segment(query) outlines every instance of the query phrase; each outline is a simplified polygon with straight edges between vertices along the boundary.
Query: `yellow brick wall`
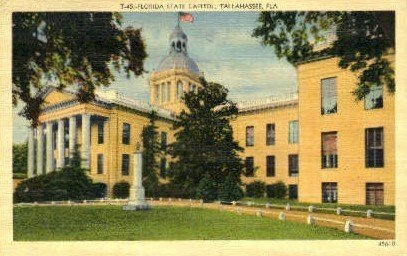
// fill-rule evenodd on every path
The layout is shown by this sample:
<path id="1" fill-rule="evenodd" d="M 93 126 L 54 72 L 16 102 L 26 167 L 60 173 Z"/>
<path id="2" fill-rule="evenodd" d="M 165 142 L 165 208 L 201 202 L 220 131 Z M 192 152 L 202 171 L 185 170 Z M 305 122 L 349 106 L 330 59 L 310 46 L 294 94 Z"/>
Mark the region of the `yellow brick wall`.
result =
<path id="1" fill-rule="evenodd" d="M 321 182 L 337 182 L 338 190 L 338 203 L 355 204 L 365 204 L 365 184 L 369 182 L 384 182 L 384 204 L 394 204 L 395 157 L 395 142 L 394 133 L 395 129 L 394 104 L 394 97 L 388 94 L 384 87 L 384 105 L 382 109 L 364 110 L 364 101 L 356 102 L 352 91 L 356 88 L 357 80 L 357 75 L 349 71 L 340 69 L 335 58 L 331 58 L 303 64 L 297 67 L 299 95 L 299 130 L 300 136 L 299 153 L 300 157 L 299 182 L 299 200 L 305 202 L 321 202 Z M 384 168 L 365 168 L 365 128 L 384 127 Z M 321 169 L 321 132 L 337 131 L 338 168 L 332 169 Z M 338 110 L 336 114 L 321 115 L 321 78 L 337 77 L 337 94 Z"/>
<path id="2" fill-rule="evenodd" d="M 242 177 L 243 182 L 248 183 L 258 180 L 263 181 L 269 185 L 278 181 L 283 181 L 286 185 L 298 184 L 298 177 L 290 177 L 288 174 L 288 154 L 298 154 L 298 144 L 289 144 L 288 139 L 289 121 L 298 120 L 298 109 L 296 103 L 295 105 L 239 114 L 237 118 L 231 123 L 233 128 L 235 141 L 236 139 L 240 146 L 244 148 L 244 152 L 240 155 L 244 159 L 247 157 L 254 157 L 254 166 L 257 167 L 254 177 Z M 266 145 L 266 125 L 275 123 L 275 145 Z M 266 157 L 275 155 L 275 177 L 267 177 L 266 168 Z M 254 126 L 254 146 L 246 146 L 246 126 Z"/>
<path id="3" fill-rule="evenodd" d="M 109 140 L 105 140 L 104 146 L 97 145 L 97 129 L 96 124 L 91 127 L 95 130 L 94 134 L 92 131 L 92 142 L 91 146 L 92 156 L 92 163 L 91 168 L 92 178 L 108 184 L 109 192 L 110 196 L 114 184 L 121 181 L 125 181 L 131 184 L 133 180 L 133 176 L 134 160 L 133 155 L 135 151 L 137 142 L 142 143 L 142 138 L 141 136 L 143 128 L 150 122 L 147 116 L 119 109 L 114 109 L 106 126 L 110 127 L 106 131 L 110 132 L 104 136 L 109 136 Z M 94 147 L 97 153 L 97 148 L 104 148 L 105 152 L 111 152 L 108 159 L 109 163 L 105 159 L 105 170 L 107 167 L 107 172 L 101 180 L 96 173 L 97 173 L 97 158 L 96 153 L 93 153 Z M 165 131 L 167 132 L 167 145 L 173 141 L 173 134 L 171 130 L 172 125 L 170 121 L 161 119 L 156 122 L 158 132 Z M 130 124 L 130 144 L 122 144 L 123 127 L 123 123 L 127 123 Z M 129 154 L 129 175 L 122 175 L 122 154 Z"/>

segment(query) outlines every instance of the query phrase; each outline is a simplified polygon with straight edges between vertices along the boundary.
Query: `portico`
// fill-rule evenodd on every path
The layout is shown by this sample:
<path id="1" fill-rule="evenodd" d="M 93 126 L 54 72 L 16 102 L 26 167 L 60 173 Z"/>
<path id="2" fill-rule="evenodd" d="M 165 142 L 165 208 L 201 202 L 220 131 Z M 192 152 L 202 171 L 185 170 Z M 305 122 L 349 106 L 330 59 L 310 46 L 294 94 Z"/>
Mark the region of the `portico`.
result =
<path id="1" fill-rule="evenodd" d="M 78 148 L 78 133 L 81 133 L 81 142 L 80 149 L 82 161 L 82 167 L 88 169 L 90 168 L 90 142 L 91 114 L 87 113 L 75 115 L 58 119 L 50 120 L 41 123 L 35 128 L 29 127 L 28 146 L 28 176 L 31 177 L 45 173 L 49 173 L 57 169 L 62 168 L 69 163 L 69 159 L 72 159 L 75 149 Z M 36 150 L 36 162 L 34 154 Z M 44 164 L 44 155 L 45 157 L 45 167 Z M 35 168 L 35 161 L 36 163 L 36 171 Z"/>

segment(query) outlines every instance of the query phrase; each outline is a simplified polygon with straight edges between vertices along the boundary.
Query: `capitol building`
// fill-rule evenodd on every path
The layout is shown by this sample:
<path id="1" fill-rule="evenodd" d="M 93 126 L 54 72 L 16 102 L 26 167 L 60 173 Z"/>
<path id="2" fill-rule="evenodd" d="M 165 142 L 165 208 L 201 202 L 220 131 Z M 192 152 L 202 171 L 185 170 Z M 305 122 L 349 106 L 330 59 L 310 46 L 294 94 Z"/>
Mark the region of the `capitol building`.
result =
<path id="1" fill-rule="evenodd" d="M 281 181 L 288 186 L 288 197 L 303 202 L 336 202 L 344 204 L 356 204 L 395 205 L 395 114 L 394 97 L 380 86 L 376 86 L 363 101 L 356 102 L 351 92 L 357 84 L 358 79 L 356 74 L 338 67 L 338 59 L 330 56 L 317 56 L 296 64 L 297 76 L 297 91 L 289 94 L 242 102 L 238 102 L 239 115 L 231 122 L 235 139 L 244 150 L 241 155 L 246 167 L 246 174 L 241 178 L 245 184 L 258 180 L 271 184 Z M 133 154 L 137 144 L 142 142 L 141 134 L 144 126 L 149 123 L 149 112 L 156 111 L 158 117 L 157 124 L 161 145 L 166 145 L 174 141 L 172 126 L 177 114 L 185 107 L 182 100 L 183 93 L 190 91 L 198 93 L 201 87 L 199 77 L 203 75 L 196 61 L 188 56 L 188 37 L 178 24 L 170 33 L 167 54 L 150 74 L 149 83 L 149 103 L 131 98 L 112 90 L 96 91 L 95 101 L 83 104 L 77 100 L 74 92 L 50 87 L 45 94 L 38 127 L 29 131 L 28 170 L 29 177 L 54 171 L 66 165 L 77 147 L 80 151 L 83 167 L 89 169 L 89 174 L 93 181 L 107 184 L 107 195 L 111 195 L 114 184 L 124 181 L 131 183 L 133 179 Z M 160 181 L 165 182 L 170 156 L 160 158 Z M 389 56 L 390 60 L 394 61 L 394 56 Z"/>

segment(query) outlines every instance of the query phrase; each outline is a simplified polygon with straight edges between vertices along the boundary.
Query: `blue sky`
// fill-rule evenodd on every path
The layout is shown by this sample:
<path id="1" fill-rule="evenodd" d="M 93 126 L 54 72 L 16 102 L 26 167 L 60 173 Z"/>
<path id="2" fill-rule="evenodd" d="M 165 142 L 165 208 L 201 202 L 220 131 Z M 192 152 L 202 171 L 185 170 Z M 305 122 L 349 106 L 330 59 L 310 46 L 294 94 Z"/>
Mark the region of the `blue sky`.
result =
<path id="1" fill-rule="evenodd" d="M 197 12 L 192 14 L 195 19 L 194 23 L 180 23 L 188 38 L 188 50 L 190 57 L 196 61 L 201 71 L 203 71 L 207 80 L 218 82 L 229 88 L 231 99 L 247 100 L 296 91 L 296 77 L 295 68 L 284 60 L 278 60 L 274 54 L 272 47 L 265 47 L 260 44 L 259 39 L 251 37 L 252 30 L 257 26 L 257 19 L 258 13 L 252 12 L 232 12 L 228 13 L 212 12 Z M 161 60 L 168 52 L 168 36 L 177 23 L 177 13 L 123 13 L 123 26 L 131 26 L 143 29 L 142 34 L 146 42 L 148 57 L 145 63 L 145 67 L 148 72 L 155 69 Z M 128 79 L 124 74 L 115 73 L 115 80 L 108 89 L 115 89 L 129 97 L 139 99 L 148 100 L 149 90 L 148 80 L 149 74 Z M 15 143 L 23 141 L 27 138 L 27 122 L 17 114 L 21 106 L 13 110 L 13 139 Z"/>

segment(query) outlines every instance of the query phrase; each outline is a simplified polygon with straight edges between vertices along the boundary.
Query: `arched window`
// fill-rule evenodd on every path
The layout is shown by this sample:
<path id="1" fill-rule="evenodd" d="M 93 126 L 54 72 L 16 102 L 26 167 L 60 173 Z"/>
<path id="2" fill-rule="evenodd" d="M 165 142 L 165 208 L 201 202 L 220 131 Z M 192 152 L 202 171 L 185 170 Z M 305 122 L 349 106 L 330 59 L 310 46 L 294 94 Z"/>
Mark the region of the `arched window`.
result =
<path id="1" fill-rule="evenodd" d="M 158 103 L 159 101 L 159 85 L 157 84 L 154 85 L 154 90 L 155 102 Z"/>
<path id="2" fill-rule="evenodd" d="M 169 82 L 167 82 L 167 86 L 166 90 L 167 88 L 166 97 L 167 95 L 166 101 L 169 102 L 171 101 L 171 83 Z"/>
<path id="3" fill-rule="evenodd" d="M 161 86 L 161 103 L 165 102 L 166 100 L 166 88 L 165 83 L 162 83 Z"/>
<path id="4" fill-rule="evenodd" d="M 181 98 L 183 94 L 183 85 L 181 81 L 178 81 L 177 84 L 177 99 L 181 99 Z"/>
<path id="5" fill-rule="evenodd" d="M 179 41 L 177 41 L 177 51 L 181 51 L 181 42 Z"/>

